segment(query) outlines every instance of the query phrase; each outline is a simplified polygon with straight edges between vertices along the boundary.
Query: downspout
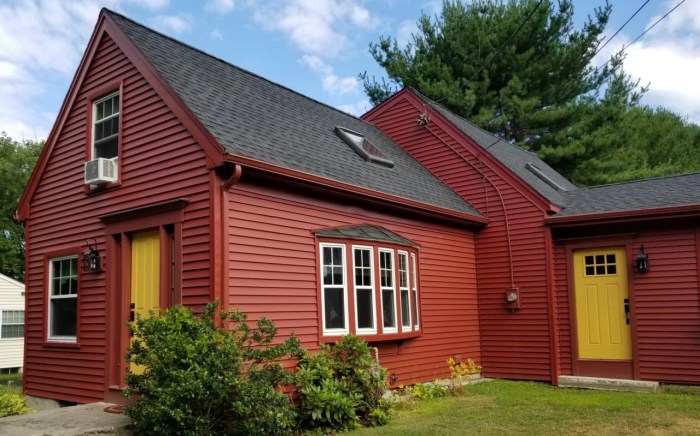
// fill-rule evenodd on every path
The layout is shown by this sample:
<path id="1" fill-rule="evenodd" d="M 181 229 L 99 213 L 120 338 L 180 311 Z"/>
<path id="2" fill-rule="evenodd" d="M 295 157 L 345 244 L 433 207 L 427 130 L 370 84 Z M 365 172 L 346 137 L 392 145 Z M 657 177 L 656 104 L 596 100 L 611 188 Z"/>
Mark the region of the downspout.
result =
<path id="1" fill-rule="evenodd" d="M 228 231 L 229 227 L 229 191 L 240 179 L 242 175 L 242 166 L 236 163 L 231 174 L 222 181 L 221 186 L 221 233 L 224 242 L 222 252 L 221 284 L 222 284 L 221 296 L 222 300 L 221 310 L 230 310 L 229 291 L 229 235 Z"/>

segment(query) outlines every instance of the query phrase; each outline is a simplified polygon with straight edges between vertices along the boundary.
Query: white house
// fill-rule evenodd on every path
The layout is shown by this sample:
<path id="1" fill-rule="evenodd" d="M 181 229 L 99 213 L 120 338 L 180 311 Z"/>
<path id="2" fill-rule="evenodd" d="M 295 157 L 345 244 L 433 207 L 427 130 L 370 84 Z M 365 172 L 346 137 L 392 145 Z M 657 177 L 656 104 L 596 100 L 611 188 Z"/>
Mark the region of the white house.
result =
<path id="1" fill-rule="evenodd" d="M 6 276 L 0 274 L 0 372 L 12 372 L 19 371 L 23 367 L 24 351 L 25 292 L 25 285 Z"/>

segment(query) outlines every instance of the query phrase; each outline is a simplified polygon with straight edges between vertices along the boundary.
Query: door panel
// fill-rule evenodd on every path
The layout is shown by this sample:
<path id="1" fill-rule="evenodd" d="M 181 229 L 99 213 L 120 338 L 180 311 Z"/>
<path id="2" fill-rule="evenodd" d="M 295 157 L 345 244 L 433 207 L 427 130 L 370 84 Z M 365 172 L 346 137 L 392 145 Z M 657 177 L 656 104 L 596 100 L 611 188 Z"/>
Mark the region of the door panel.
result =
<path id="1" fill-rule="evenodd" d="M 579 359 L 618 360 L 632 360 L 631 326 L 627 321 L 625 309 L 628 299 L 626 259 L 624 247 L 576 251 L 574 255 L 575 295 L 579 355 Z"/>
<path id="2" fill-rule="evenodd" d="M 150 231 L 133 234 L 131 246 L 131 309 L 137 316 L 148 317 L 151 310 L 157 312 L 160 307 L 160 236 L 158 231 Z M 143 367 L 131 364 L 131 372 L 138 374 L 143 372 Z"/>

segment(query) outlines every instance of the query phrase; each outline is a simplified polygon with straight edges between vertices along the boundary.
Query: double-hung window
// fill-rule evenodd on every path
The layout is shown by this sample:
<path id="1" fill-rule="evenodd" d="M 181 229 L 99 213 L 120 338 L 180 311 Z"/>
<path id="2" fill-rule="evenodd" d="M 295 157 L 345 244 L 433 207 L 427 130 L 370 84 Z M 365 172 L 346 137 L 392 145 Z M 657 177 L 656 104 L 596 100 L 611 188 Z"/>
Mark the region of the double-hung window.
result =
<path id="1" fill-rule="evenodd" d="M 356 326 L 357 333 L 376 333 L 376 318 L 375 303 L 373 261 L 373 251 L 372 247 L 362 246 L 353 246 L 355 310 Z"/>
<path id="2" fill-rule="evenodd" d="M 331 340 L 340 335 L 351 333 L 364 336 L 371 341 L 402 339 L 419 335 L 419 307 L 417 263 L 418 257 L 417 245 L 386 229 L 377 226 L 364 225 L 321 230 L 314 233 L 319 237 L 320 294 L 322 335 Z"/>
<path id="3" fill-rule="evenodd" d="M 66 342 L 75 342 L 77 329 L 77 307 L 78 285 L 78 256 L 66 256 L 68 257 L 53 258 L 49 260 L 49 292 L 48 337 L 49 341 Z"/>
<path id="4" fill-rule="evenodd" d="M 321 246 L 322 254 L 322 289 L 323 323 L 324 331 L 335 334 L 343 334 L 348 332 L 347 294 L 345 264 L 345 246 L 338 244 L 324 244 Z"/>
<path id="5" fill-rule="evenodd" d="M 24 338 L 24 332 L 25 310 L 1 310 L 0 339 L 9 339 Z"/>
<path id="6" fill-rule="evenodd" d="M 93 130 L 92 159 L 102 158 L 111 159 L 118 159 L 119 121 L 120 116 L 119 109 L 119 102 L 120 96 L 118 91 L 96 100 L 93 104 Z"/>

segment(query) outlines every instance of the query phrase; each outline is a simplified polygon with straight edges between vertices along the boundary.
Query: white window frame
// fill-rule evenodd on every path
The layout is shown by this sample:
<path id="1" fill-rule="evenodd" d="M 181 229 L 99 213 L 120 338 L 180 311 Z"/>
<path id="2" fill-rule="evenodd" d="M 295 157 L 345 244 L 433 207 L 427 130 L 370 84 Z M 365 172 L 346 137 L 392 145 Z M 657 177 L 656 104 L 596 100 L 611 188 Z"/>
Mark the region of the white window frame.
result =
<path id="1" fill-rule="evenodd" d="M 96 135 L 96 131 L 95 127 L 98 122 L 116 117 L 121 115 L 121 100 L 122 100 L 119 89 L 92 102 L 92 124 L 91 128 L 92 132 L 91 139 L 91 159 L 96 159 L 95 139 Z M 119 96 L 119 104 L 116 112 L 107 117 L 97 120 L 97 105 L 102 103 L 116 96 Z M 120 119 L 118 131 L 116 135 L 117 137 L 117 146 L 119 142 L 119 136 L 121 133 L 121 119 Z M 117 162 L 119 158 L 118 151 L 117 150 L 117 156 L 110 159 Z"/>
<path id="2" fill-rule="evenodd" d="M 70 255 L 66 256 L 56 257 L 49 259 L 49 280 L 47 288 L 48 292 L 48 307 L 47 340 L 51 342 L 66 342 L 73 343 L 77 342 L 78 322 L 79 313 L 76 310 L 76 317 L 75 321 L 76 327 L 76 336 L 66 336 L 52 335 L 52 328 L 53 312 L 51 302 L 55 299 L 59 299 L 76 298 L 76 308 L 78 304 L 78 286 L 76 285 L 76 294 L 60 295 L 53 295 L 54 262 L 69 259 L 76 259 L 76 282 L 79 283 L 79 271 L 80 265 L 77 255 Z"/>
<path id="3" fill-rule="evenodd" d="M 419 318 L 420 320 L 419 310 L 420 306 L 419 301 L 418 287 L 417 278 L 417 258 L 416 253 L 411 253 L 411 288 L 412 292 L 411 297 L 411 302 L 415 307 L 415 318 L 413 321 L 413 328 L 417 331 L 420 327 Z"/>
<path id="4" fill-rule="evenodd" d="M 346 245 L 338 243 L 319 243 L 319 281 L 321 285 L 321 312 L 322 330 L 324 336 L 334 336 L 348 334 L 349 330 L 348 299 L 347 268 Z M 326 329 L 325 302 L 325 292 L 326 288 L 339 288 L 340 286 L 332 284 L 328 285 L 324 284 L 323 270 L 324 266 L 323 253 L 325 247 L 334 248 L 341 248 L 342 256 L 343 283 L 344 315 L 344 328 L 340 329 Z"/>
<path id="5" fill-rule="evenodd" d="M 409 253 L 400 249 L 397 253 L 398 270 L 397 273 L 399 279 L 397 285 L 399 289 L 399 296 L 401 319 L 401 325 L 402 331 L 411 331 L 413 327 L 412 316 L 411 310 L 412 306 L 411 299 L 412 297 L 410 283 L 411 285 L 410 272 L 411 271 Z M 407 292 L 408 312 L 408 322 L 406 325 L 403 315 L 403 307 L 402 292 Z M 401 287 L 401 259 L 402 255 L 405 259 L 405 264 L 406 268 L 405 273 L 406 282 L 406 287 Z"/>
<path id="6" fill-rule="evenodd" d="M 352 273 L 355 314 L 355 326 L 356 334 L 358 335 L 377 334 L 377 314 L 375 284 L 375 278 L 374 251 L 374 247 L 361 245 L 352 245 Z M 371 294 L 372 308 L 373 328 L 369 329 L 359 327 L 358 318 L 358 313 L 357 294 L 358 290 L 370 290 Z M 370 261 L 370 286 L 358 286 L 356 280 L 355 250 L 368 250 L 370 254 L 369 263 Z"/>
<path id="7" fill-rule="evenodd" d="M 26 315 L 25 308 L 17 306 L 17 307 L 9 306 L 7 307 L 0 308 L 0 341 L 15 341 L 24 340 L 26 332 L 26 328 L 23 332 L 23 335 L 20 337 L 11 337 L 13 338 L 6 337 L 2 337 L 2 326 L 7 325 L 21 325 L 26 326 Z M 16 323 L 6 324 L 2 324 L 2 315 L 6 312 L 16 312 L 19 311 L 25 313 L 25 319 L 24 323 L 20 324 Z"/>
<path id="8" fill-rule="evenodd" d="M 383 332 L 386 333 L 398 333 L 398 309 L 396 299 L 396 289 L 397 285 L 396 280 L 396 260 L 395 251 L 391 249 L 379 247 L 378 251 L 379 255 L 378 269 L 379 275 L 379 280 L 378 280 L 380 292 L 381 312 L 382 316 L 381 317 Z M 384 301 L 383 295 L 385 290 L 391 290 L 394 310 L 394 327 L 384 327 L 383 309 Z M 381 272 L 382 268 L 381 263 L 381 252 L 391 253 L 391 275 L 392 287 L 382 286 L 381 281 Z"/>

